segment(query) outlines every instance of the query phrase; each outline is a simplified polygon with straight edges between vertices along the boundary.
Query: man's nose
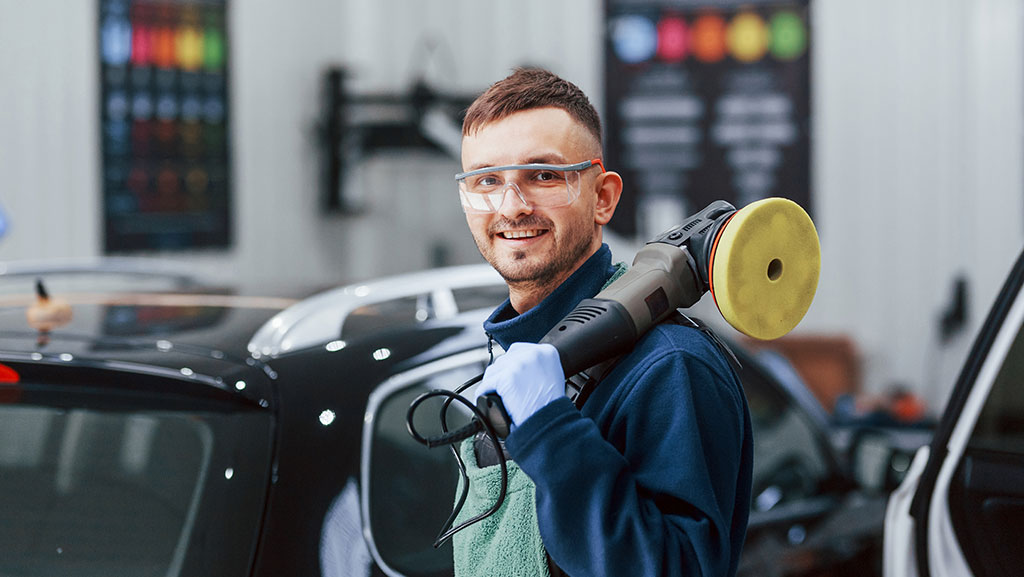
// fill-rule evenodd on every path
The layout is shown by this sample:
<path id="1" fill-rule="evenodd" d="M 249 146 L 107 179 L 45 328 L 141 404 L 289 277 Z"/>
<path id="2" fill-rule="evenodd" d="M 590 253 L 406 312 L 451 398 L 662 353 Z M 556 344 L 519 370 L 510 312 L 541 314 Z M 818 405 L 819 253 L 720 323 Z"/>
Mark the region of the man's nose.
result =
<path id="1" fill-rule="evenodd" d="M 532 214 L 532 207 L 525 198 L 520 189 L 514 182 L 509 182 L 505 187 L 503 191 L 503 197 L 498 210 L 499 214 L 513 220 L 518 216 L 524 214 Z"/>

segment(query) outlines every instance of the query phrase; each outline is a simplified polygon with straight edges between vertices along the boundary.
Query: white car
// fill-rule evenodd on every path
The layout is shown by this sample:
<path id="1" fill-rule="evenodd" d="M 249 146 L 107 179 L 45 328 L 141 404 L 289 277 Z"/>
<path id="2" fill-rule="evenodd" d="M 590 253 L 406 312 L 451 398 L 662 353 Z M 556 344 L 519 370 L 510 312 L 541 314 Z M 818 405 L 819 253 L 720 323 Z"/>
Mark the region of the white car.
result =
<path id="1" fill-rule="evenodd" d="M 884 542 L 884 573 L 886 577 L 927 577 L 1006 576 L 1024 574 L 1024 330 L 1024 293 L 1024 254 L 1020 255 L 973 346 L 930 445 L 919 449 L 901 486 L 891 495 L 886 514 Z"/>

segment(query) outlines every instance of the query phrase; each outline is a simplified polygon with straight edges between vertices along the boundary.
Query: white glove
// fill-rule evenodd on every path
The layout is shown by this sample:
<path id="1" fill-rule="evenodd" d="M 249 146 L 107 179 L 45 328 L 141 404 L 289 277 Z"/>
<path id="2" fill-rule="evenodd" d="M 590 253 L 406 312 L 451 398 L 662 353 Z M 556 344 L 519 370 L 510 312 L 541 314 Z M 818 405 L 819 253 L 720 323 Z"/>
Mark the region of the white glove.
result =
<path id="1" fill-rule="evenodd" d="M 514 426 L 520 425 L 537 411 L 552 401 L 564 396 L 565 392 L 565 379 L 557 350 L 549 344 L 513 343 L 505 354 L 499 357 L 485 370 L 484 377 L 479 388 L 479 396 L 495 391 L 501 398 L 506 410 L 511 418 Z"/>

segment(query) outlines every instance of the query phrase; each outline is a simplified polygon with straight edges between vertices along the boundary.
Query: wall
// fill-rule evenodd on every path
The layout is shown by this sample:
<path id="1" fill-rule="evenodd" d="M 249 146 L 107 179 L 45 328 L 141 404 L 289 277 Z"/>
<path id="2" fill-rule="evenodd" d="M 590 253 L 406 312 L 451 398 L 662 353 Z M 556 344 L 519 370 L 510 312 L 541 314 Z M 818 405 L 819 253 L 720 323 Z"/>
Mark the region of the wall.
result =
<path id="1" fill-rule="evenodd" d="M 822 2 L 816 5 L 814 66 L 815 154 L 814 182 L 820 209 L 815 218 L 822 235 L 823 273 L 818 294 L 805 328 L 853 335 L 865 358 L 865 383 L 874 389 L 898 381 L 917 389 L 939 406 L 953 383 L 966 351 L 1022 244 L 1024 205 L 1021 173 L 1024 51 L 1022 4 L 1012 0 L 956 1 L 907 0 L 899 2 Z M 951 297 L 953 276 L 962 273 L 969 279 L 970 327 L 946 346 L 936 341 L 938 316 Z"/>
<path id="2" fill-rule="evenodd" d="M 92 3 L 51 1 L 27 3 L 3 0 L 0 8 L 0 70 L 0 207 L 10 220 L 8 233 L 0 242 L 0 259 L 84 257 L 96 254 L 99 246 L 99 176 L 96 11 Z"/>
<path id="3" fill-rule="evenodd" d="M 1024 5 L 1014 0 L 818 1 L 813 4 L 814 191 L 824 262 L 817 298 L 799 332 L 850 334 L 864 356 L 866 389 L 879 390 L 891 382 L 905 382 L 941 403 L 975 331 L 1021 245 L 1024 232 L 1022 113 Z M 422 70 L 428 81 L 455 91 L 478 91 L 519 63 L 545 65 L 577 82 L 602 107 L 600 3 L 586 0 L 484 3 L 467 0 L 402 1 L 310 0 L 287 3 L 237 1 L 231 3 L 233 150 L 237 239 L 230 251 L 166 255 L 219 278 L 231 277 L 264 290 L 293 283 L 319 286 L 447 263 L 479 262 L 456 203 L 451 175 L 459 166 L 453 159 L 427 154 L 382 155 L 364 164 L 352 183 L 365 193 L 369 210 L 359 218 L 324 214 L 319 205 L 315 140 L 321 73 L 327 65 L 346 64 L 357 91 L 401 90 Z M 11 229 L 0 241 L 0 261 L 97 256 L 101 247 L 95 2 L 0 1 L 0 129 L 0 206 L 10 217 Z M 934 329 L 957 273 L 969 279 L 971 317 L 967 332 L 942 346 Z"/>

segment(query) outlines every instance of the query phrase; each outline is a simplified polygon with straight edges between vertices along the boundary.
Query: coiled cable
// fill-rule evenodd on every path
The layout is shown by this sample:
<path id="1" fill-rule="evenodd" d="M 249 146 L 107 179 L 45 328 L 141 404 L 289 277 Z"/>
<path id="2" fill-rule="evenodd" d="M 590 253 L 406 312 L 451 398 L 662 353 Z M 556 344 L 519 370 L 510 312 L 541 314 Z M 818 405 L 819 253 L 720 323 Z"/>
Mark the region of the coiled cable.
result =
<path id="1" fill-rule="evenodd" d="M 468 380 L 452 391 L 441 389 L 432 390 L 422 394 L 412 401 L 407 412 L 407 429 L 412 438 L 428 448 L 448 445 L 456 459 L 464 488 L 452 513 L 442 527 L 433 545 L 437 549 L 456 533 L 494 514 L 503 504 L 507 492 L 508 476 L 507 466 L 504 459 L 498 459 L 501 475 L 499 494 L 495 504 L 486 511 L 471 518 L 454 527 L 452 525 L 465 504 L 469 490 L 469 479 L 463 459 L 454 445 L 482 431 L 489 436 L 495 447 L 501 447 L 497 431 L 486 415 L 475 404 L 459 394 L 482 380 L 482 374 Z M 441 435 L 430 437 L 424 437 L 416 430 L 413 420 L 415 412 L 424 401 L 435 397 L 445 397 L 440 412 Z M 454 431 L 448 431 L 447 418 L 448 408 L 454 400 L 469 408 L 473 416 L 472 422 Z"/>

